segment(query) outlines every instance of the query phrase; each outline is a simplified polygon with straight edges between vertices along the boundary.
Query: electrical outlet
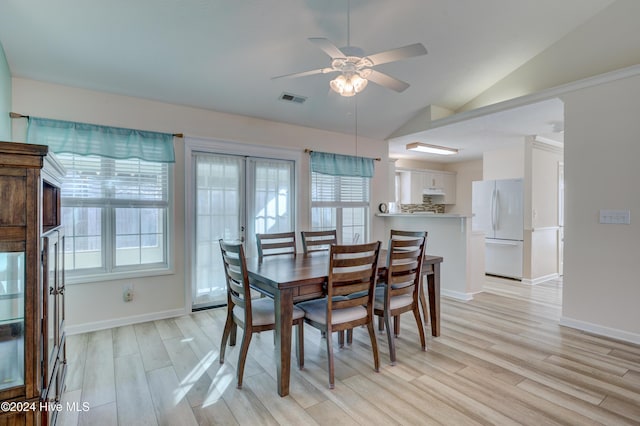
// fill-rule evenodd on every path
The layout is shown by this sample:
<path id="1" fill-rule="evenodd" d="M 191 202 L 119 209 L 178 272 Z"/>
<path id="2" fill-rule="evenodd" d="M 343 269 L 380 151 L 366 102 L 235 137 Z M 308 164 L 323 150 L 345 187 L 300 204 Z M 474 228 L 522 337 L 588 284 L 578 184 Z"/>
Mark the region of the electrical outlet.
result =
<path id="1" fill-rule="evenodd" d="M 133 290 L 133 284 L 125 284 L 123 287 L 123 301 L 125 302 L 129 302 L 133 300 L 134 291 Z"/>

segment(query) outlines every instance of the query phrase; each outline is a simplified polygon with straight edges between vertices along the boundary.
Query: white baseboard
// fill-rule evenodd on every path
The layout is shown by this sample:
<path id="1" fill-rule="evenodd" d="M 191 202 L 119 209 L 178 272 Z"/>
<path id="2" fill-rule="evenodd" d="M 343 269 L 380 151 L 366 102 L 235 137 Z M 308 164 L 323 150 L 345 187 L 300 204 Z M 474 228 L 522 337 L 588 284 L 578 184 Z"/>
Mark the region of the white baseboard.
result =
<path id="1" fill-rule="evenodd" d="M 559 275 L 558 273 L 555 273 L 532 279 L 524 279 L 524 278 L 520 281 L 524 284 L 531 285 L 536 285 L 548 281 L 559 279 Z"/>
<path id="2" fill-rule="evenodd" d="M 174 309 L 176 310 L 171 310 L 138 315 L 113 319 L 66 326 L 65 331 L 67 335 L 72 335 L 102 330 L 117 327 L 135 324 L 145 322 L 163 319 L 176 317 L 184 315 L 189 313 L 184 309 Z"/>
<path id="3" fill-rule="evenodd" d="M 636 344 L 640 344 L 640 334 L 630 332 L 622 330 L 607 327 L 562 316 L 559 322 L 560 325 L 584 331 L 606 337 Z"/>
<path id="4" fill-rule="evenodd" d="M 468 301 L 473 299 L 473 294 L 469 293 L 466 293 L 455 291 L 444 289 L 441 288 L 441 296 L 444 296 L 464 301 Z"/>

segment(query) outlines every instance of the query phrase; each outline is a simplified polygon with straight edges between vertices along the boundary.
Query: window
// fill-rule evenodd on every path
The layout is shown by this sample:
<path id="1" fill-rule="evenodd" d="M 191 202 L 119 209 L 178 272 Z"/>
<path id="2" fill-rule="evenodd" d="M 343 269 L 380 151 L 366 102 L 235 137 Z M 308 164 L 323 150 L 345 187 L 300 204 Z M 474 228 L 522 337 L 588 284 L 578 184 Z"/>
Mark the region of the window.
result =
<path id="1" fill-rule="evenodd" d="M 71 277 L 109 273 L 155 269 L 164 269 L 168 267 L 167 238 L 168 220 L 170 215 L 169 200 L 170 164 L 133 159 L 115 159 L 94 155 L 85 156 L 76 154 L 60 153 L 58 157 L 67 170 L 67 176 L 62 185 L 62 212 L 66 238 L 65 247 L 65 265 Z"/>
<path id="2" fill-rule="evenodd" d="M 359 243 L 368 240 L 369 230 L 369 215 L 370 181 L 369 177 L 349 176 L 335 176 L 312 172 L 311 187 L 312 195 L 311 224 L 312 230 L 321 230 L 336 229 L 339 241 L 346 244 L 355 241 L 356 234 L 360 236 Z"/>

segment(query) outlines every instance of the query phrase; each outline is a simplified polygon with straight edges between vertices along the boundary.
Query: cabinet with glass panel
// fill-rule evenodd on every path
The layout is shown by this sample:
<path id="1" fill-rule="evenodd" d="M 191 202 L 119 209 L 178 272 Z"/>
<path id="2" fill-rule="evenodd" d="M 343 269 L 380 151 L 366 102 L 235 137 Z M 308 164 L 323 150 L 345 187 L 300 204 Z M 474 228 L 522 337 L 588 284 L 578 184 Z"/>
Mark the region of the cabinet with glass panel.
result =
<path id="1" fill-rule="evenodd" d="M 60 223 L 60 186 L 64 170 L 52 155 L 48 154 L 47 146 L 0 142 L 0 393 L 3 409 L 0 413 L 0 425 L 35 425 L 55 423 L 55 411 L 42 409 L 46 403 L 58 402 L 63 389 L 66 366 L 66 357 L 64 331 L 64 270 L 63 261 L 64 237 Z"/>

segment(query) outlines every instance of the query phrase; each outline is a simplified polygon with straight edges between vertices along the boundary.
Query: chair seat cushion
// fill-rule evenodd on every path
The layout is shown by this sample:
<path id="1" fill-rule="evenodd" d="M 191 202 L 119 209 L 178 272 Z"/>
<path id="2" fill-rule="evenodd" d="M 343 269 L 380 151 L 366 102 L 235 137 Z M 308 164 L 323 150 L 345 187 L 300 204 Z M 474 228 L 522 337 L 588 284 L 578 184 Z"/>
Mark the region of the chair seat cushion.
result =
<path id="1" fill-rule="evenodd" d="M 400 308 L 405 307 L 412 304 L 413 300 L 413 296 L 409 294 L 399 295 L 400 296 L 391 297 L 390 304 L 390 309 L 392 310 Z M 376 295 L 374 303 L 374 309 L 379 310 L 384 310 L 384 288 L 383 291 L 376 291 Z"/>
<path id="2" fill-rule="evenodd" d="M 303 310 L 306 318 L 320 324 L 326 324 L 327 299 L 323 298 L 301 303 L 296 306 Z M 363 306 L 350 307 L 352 308 L 337 309 L 332 311 L 332 325 L 339 324 L 359 319 L 365 318 L 367 315 L 367 309 Z"/>
<path id="3" fill-rule="evenodd" d="M 274 303 L 273 299 L 267 298 L 263 298 L 259 299 L 254 299 L 251 301 L 252 317 L 252 326 L 260 326 L 272 324 L 275 324 L 275 318 Z M 244 309 L 239 306 L 234 306 L 233 312 L 234 316 L 244 322 Z M 303 318 L 305 313 L 300 309 L 294 307 L 293 312 L 293 320 Z"/>

